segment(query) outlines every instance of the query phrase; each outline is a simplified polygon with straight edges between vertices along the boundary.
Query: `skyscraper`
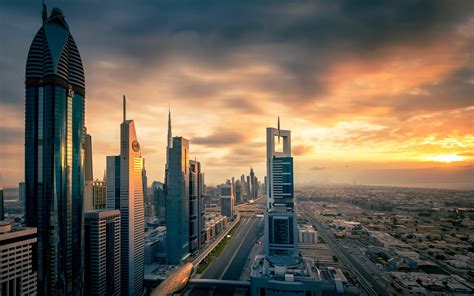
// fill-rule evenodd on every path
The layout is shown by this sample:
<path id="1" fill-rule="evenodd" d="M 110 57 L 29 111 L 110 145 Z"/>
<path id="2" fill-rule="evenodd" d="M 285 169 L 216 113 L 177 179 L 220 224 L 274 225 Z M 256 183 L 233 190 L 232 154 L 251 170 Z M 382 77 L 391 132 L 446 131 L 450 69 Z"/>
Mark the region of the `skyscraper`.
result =
<path id="1" fill-rule="evenodd" d="M 4 296 L 25 295 L 35 295 L 37 292 L 37 275 L 34 269 L 33 252 L 37 243 L 36 228 L 28 228 L 16 230 L 12 230 L 12 224 L 5 222 L 0 222 L 0 295 Z"/>
<path id="2" fill-rule="evenodd" d="M 35 36 L 30 47 L 26 64 L 25 85 L 26 89 L 25 104 L 25 187 L 27 195 L 25 221 L 27 226 L 37 227 L 38 234 L 37 253 L 35 266 L 38 272 L 38 294 L 46 295 L 82 294 L 83 276 L 83 197 L 84 175 L 83 159 L 85 96 L 84 72 L 79 52 L 61 10 L 55 7 L 49 17 L 44 6 L 42 25 Z"/>
<path id="3" fill-rule="evenodd" d="M 3 188 L 0 184 L 0 221 L 3 221 L 4 219 L 4 195 Z"/>
<path id="4" fill-rule="evenodd" d="M 198 191 L 199 181 L 198 170 L 196 162 L 190 159 L 189 172 L 189 252 L 192 254 L 198 250 L 199 246 L 199 234 L 198 215 L 200 215 L 199 205 L 198 198 Z"/>
<path id="5" fill-rule="evenodd" d="M 96 210 L 84 213 L 85 259 L 85 276 L 84 295 L 120 295 L 120 210 Z"/>
<path id="6" fill-rule="evenodd" d="M 230 219 L 233 219 L 234 211 L 234 206 L 235 202 L 233 186 L 231 182 L 230 184 L 221 185 L 220 191 L 221 211 L 221 215 L 226 216 Z"/>
<path id="7" fill-rule="evenodd" d="M 165 221 L 166 198 L 165 189 L 165 184 L 162 183 L 157 181 L 154 181 L 151 186 L 152 191 L 153 195 L 153 202 L 155 210 L 155 216 L 159 218 L 160 223 L 164 223 Z"/>
<path id="8" fill-rule="evenodd" d="M 194 160 L 190 160 L 189 177 L 189 189 L 190 211 L 189 215 L 190 239 L 190 252 L 192 253 L 198 250 L 201 246 L 205 240 L 203 237 L 205 235 L 204 230 L 204 212 L 203 189 L 203 174 L 201 171 L 201 162 Z"/>
<path id="9" fill-rule="evenodd" d="M 168 148 L 168 170 L 166 178 L 167 182 L 166 186 L 167 190 L 166 203 L 166 215 L 167 237 L 166 241 L 167 249 L 167 257 L 168 263 L 176 265 L 184 263 L 189 255 L 189 141 L 181 137 L 173 137 L 172 148 Z"/>
<path id="10" fill-rule="evenodd" d="M 119 209 L 121 217 L 121 292 L 122 295 L 141 295 L 143 291 L 144 261 L 144 215 L 143 192 L 143 180 L 142 176 L 143 166 L 143 160 L 135 129 L 134 120 L 126 120 L 126 103 L 124 95 L 123 102 L 123 120 L 121 127 L 120 156 L 107 156 L 107 209 Z"/>
<path id="11" fill-rule="evenodd" d="M 298 253 L 298 237 L 297 222 L 294 203 L 293 172 L 293 159 L 291 155 L 291 134 L 289 130 L 283 130 L 272 128 L 267 128 L 267 171 L 269 191 L 267 202 L 267 211 L 265 214 L 265 228 L 264 247 L 265 255 L 269 256 L 274 255 L 296 256 Z M 283 141 L 283 151 L 276 151 L 276 140 Z"/>

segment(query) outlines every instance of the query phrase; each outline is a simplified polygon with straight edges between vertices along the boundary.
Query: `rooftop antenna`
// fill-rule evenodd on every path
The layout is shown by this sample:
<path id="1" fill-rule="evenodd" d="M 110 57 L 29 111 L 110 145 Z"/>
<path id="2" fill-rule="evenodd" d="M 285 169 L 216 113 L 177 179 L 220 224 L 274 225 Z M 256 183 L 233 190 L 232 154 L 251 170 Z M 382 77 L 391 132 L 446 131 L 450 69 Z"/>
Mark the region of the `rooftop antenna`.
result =
<path id="1" fill-rule="evenodd" d="M 43 0 L 42 3 L 42 20 L 43 24 L 44 24 L 47 18 L 47 9 L 45 3 L 45 1 Z"/>
<path id="2" fill-rule="evenodd" d="M 278 115 L 278 143 L 280 143 L 280 118 Z"/>
<path id="3" fill-rule="evenodd" d="M 123 121 L 126 121 L 126 98 L 124 94 L 123 97 Z"/>

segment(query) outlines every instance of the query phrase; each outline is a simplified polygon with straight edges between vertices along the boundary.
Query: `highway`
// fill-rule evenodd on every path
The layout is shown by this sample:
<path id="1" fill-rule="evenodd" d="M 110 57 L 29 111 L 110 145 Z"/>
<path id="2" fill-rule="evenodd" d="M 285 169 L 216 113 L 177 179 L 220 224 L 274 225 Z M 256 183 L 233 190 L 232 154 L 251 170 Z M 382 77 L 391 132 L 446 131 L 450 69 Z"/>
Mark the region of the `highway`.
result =
<path id="1" fill-rule="evenodd" d="M 340 245 L 336 240 L 331 232 L 328 232 L 326 228 L 309 213 L 306 213 L 306 217 L 315 225 L 319 232 L 319 234 L 326 242 L 330 248 L 335 254 L 342 262 L 357 278 L 359 282 L 364 289 L 368 295 L 379 295 L 388 296 L 387 288 L 383 285 L 370 274 L 362 265 L 359 261 L 354 258 L 343 248 Z"/>
<path id="2" fill-rule="evenodd" d="M 238 280 L 245 265 L 245 263 L 252 249 L 256 242 L 259 231 L 261 231 L 263 227 L 263 218 L 251 217 L 243 217 L 240 224 L 233 237 L 217 259 L 215 259 L 202 275 L 201 278 L 206 279 L 215 279 Z M 233 288 L 218 288 L 210 293 L 215 296 L 224 295 L 228 296 L 233 292 Z M 208 295 L 208 289 L 195 288 L 189 295 Z"/>

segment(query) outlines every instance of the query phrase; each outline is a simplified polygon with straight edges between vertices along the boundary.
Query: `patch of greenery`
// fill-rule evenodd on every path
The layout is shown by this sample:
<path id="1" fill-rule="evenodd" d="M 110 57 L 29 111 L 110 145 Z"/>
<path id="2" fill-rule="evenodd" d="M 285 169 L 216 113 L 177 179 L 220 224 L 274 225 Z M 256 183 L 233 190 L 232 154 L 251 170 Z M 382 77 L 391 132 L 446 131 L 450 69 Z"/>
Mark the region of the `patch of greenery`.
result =
<path id="1" fill-rule="evenodd" d="M 232 230 L 221 241 L 208 256 L 207 258 L 200 263 L 196 269 L 196 274 L 202 274 L 208 267 L 222 252 L 233 237 L 233 235 L 237 229 L 240 225 L 240 220 L 239 220 Z"/>

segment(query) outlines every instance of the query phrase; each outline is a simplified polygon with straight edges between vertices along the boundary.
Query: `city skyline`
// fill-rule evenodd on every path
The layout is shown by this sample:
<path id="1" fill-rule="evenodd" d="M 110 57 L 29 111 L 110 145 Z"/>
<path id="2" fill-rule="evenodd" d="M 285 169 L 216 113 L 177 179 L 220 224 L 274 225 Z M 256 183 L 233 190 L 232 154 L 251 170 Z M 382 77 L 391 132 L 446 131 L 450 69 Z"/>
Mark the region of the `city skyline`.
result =
<path id="1" fill-rule="evenodd" d="M 111 6 L 95 4 L 93 12 L 79 8 L 88 2 L 63 3 L 48 1 L 49 8 L 60 5 L 72 27 L 82 55 L 87 83 L 86 125 L 93 141 L 95 176 L 102 176 L 105 169 L 105 156 L 114 153 L 119 134 L 114 127 L 121 121 L 121 94 L 126 93 L 132 103 L 129 111 L 137 123 L 149 180 L 164 180 L 167 111 L 171 105 L 174 134 L 189 137 L 195 155 L 206 168 L 206 180 L 210 185 L 219 184 L 222 175 L 238 176 L 252 165 L 258 176 L 265 176 L 264 127 L 273 125 L 277 114 L 281 116 L 285 127 L 295 131 L 293 135 L 296 180 L 301 184 L 312 183 L 402 184 L 405 180 L 417 185 L 464 188 L 455 181 L 468 182 L 473 170 L 474 135 L 472 131 L 473 103 L 470 98 L 473 88 L 472 34 L 473 20 L 471 5 L 463 1 L 405 3 L 395 6 L 385 3 L 354 7 L 343 1 L 332 6 L 325 3 L 228 4 L 218 7 L 162 3 L 123 4 Z M 27 47 L 41 21 L 41 3 L 25 1 L 21 3 L 2 3 L 1 15 L 8 23 L 0 31 L 10 41 L 2 47 L 1 112 L 0 134 L 2 154 L 0 167 L 6 187 L 13 187 L 23 180 L 23 116 L 24 108 L 23 77 Z M 238 11 L 242 16 L 241 21 L 231 21 L 228 15 Z M 208 8 L 208 18 L 199 14 Z M 251 11 L 261 12 L 258 19 Z M 332 27 L 331 35 L 324 31 Z M 193 119 L 199 113 L 200 121 Z M 423 177 L 429 171 L 433 176 Z"/>

